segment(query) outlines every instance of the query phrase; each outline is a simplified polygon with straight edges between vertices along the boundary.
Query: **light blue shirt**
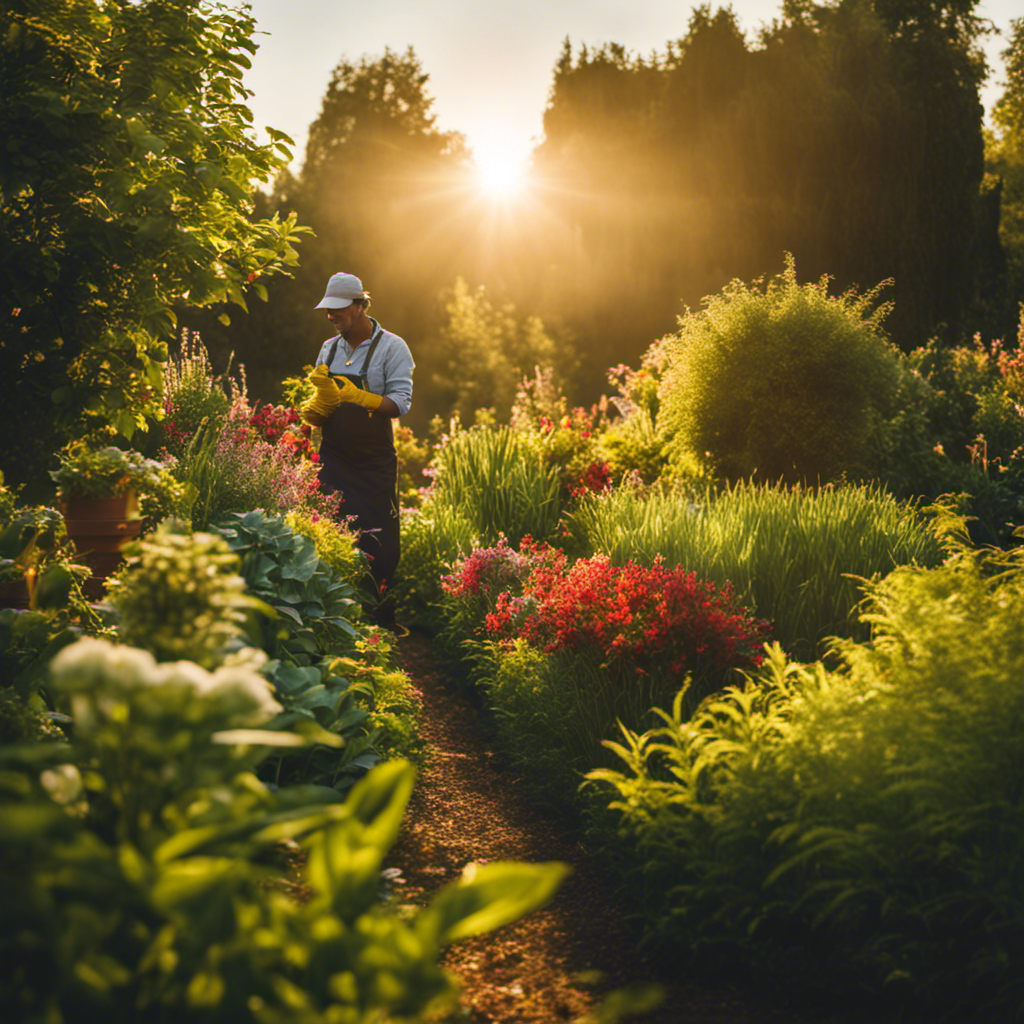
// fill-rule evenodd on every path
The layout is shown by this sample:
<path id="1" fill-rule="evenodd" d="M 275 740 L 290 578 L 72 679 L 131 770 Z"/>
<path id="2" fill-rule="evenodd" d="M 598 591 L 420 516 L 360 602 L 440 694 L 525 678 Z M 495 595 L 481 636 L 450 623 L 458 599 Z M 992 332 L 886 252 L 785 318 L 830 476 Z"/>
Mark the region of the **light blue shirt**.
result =
<path id="1" fill-rule="evenodd" d="M 331 373 L 356 375 L 360 373 L 373 338 L 379 332 L 381 336 L 365 374 L 367 389 L 371 392 L 391 399 L 398 408 L 400 415 L 405 415 L 411 407 L 414 362 L 409 347 L 402 338 L 384 329 L 371 317 L 374 328 L 373 334 L 352 351 L 344 337 L 336 336 L 324 341 L 315 364 L 327 363 L 328 352 L 336 339 L 338 343 L 333 362 L 327 367 Z"/>

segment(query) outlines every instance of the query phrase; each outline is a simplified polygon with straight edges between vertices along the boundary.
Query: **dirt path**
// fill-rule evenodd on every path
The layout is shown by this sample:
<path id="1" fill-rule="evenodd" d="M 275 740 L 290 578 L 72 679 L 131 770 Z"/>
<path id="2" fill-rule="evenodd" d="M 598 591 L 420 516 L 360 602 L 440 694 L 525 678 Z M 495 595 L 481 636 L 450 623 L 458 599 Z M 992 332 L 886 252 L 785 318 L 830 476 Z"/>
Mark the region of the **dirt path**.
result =
<path id="1" fill-rule="evenodd" d="M 402 871 L 398 897 L 405 903 L 421 904 L 440 886 L 456 877 L 466 863 L 507 859 L 569 862 L 574 870 L 550 906 L 494 934 L 456 944 L 446 955 L 444 964 L 463 979 L 462 1009 L 451 1020 L 508 1024 L 546 1024 L 575 1020 L 600 1001 L 595 986 L 580 976 L 601 972 L 602 989 L 654 978 L 654 970 L 636 950 L 636 935 L 624 922 L 622 908 L 615 903 L 612 881 L 563 824 L 532 804 L 525 785 L 492 748 L 486 719 L 468 696 L 449 682 L 424 637 L 414 634 L 399 641 L 397 659 L 424 701 L 423 737 L 432 751 L 410 803 L 404 830 L 387 863 Z M 661 1008 L 642 1018 L 645 1024 L 858 1024 L 853 1018 L 805 1014 L 760 1003 L 737 991 L 703 987 L 690 981 L 661 978 L 669 990 Z"/>

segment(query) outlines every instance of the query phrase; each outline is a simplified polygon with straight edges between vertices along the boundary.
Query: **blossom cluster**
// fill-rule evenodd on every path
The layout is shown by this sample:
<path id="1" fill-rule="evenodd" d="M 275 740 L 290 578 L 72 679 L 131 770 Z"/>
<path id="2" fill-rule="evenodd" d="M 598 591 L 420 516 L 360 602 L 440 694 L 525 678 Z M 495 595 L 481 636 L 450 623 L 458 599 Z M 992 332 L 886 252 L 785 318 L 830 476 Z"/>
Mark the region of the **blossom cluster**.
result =
<path id="1" fill-rule="evenodd" d="M 261 438 L 271 443 L 279 442 L 287 431 L 294 436 L 294 432 L 287 429 L 300 421 L 299 415 L 296 409 L 280 406 L 264 405 L 256 408 L 250 416 L 249 423 L 254 428 Z"/>
<path id="2" fill-rule="evenodd" d="M 548 545 L 535 542 L 527 535 L 521 542 L 518 551 L 508 545 L 503 536 L 495 547 L 474 549 L 471 554 L 457 562 L 452 572 L 441 579 L 441 588 L 447 596 L 468 607 L 480 605 L 487 609 L 493 609 L 496 601 L 511 594 L 519 594 L 534 571 L 543 567 L 563 569 L 565 561 L 565 555 Z"/>
<path id="3" fill-rule="evenodd" d="M 576 483 L 570 487 L 570 495 L 576 499 L 590 492 L 602 493 L 610 489 L 612 485 L 611 470 L 608 462 L 592 462 L 579 477 Z"/>
<path id="4" fill-rule="evenodd" d="M 283 709 L 274 697 L 272 686 L 258 671 L 266 657 L 261 650 L 243 649 L 235 659 L 211 672 L 190 661 L 159 662 L 147 651 L 86 636 L 65 648 L 52 661 L 51 670 L 56 686 L 71 694 L 77 729 L 89 731 L 115 707 L 118 699 L 129 698 L 141 691 L 184 690 L 204 700 L 230 725 L 254 725 L 266 722 Z"/>
<path id="5" fill-rule="evenodd" d="M 237 398 L 228 412 L 225 424 L 216 443 L 216 460 L 223 482 L 232 481 L 246 493 L 245 506 L 284 511 L 301 505 L 332 518 L 339 514 L 339 495 L 326 495 L 321 490 L 316 468 L 317 458 L 302 458 L 301 443 L 309 440 L 285 431 L 277 444 L 263 439 L 251 424 L 251 410 L 244 398 Z"/>
<path id="6" fill-rule="evenodd" d="M 494 638 L 510 642 L 519 639 L 549 653 L 564 649 L 597 651 L 610 660 L 619 658 L 641 672 L 656 664 L 666 666 L 678 674 L 710 668 L 750 667 L 760 664 L 769 624 L 755 619 L 737 605 L 730 584 L 719 587 L 680 567 L 668 568 L 659 562 L 647 568 L 631 562 L 622 567 L 612 565 L 604 555 L 567 564 L 560 558 L 534 567 L 520 595 L 507 591 L 498 596 L 494 610 L 486 616 L 486 630 Z"/>

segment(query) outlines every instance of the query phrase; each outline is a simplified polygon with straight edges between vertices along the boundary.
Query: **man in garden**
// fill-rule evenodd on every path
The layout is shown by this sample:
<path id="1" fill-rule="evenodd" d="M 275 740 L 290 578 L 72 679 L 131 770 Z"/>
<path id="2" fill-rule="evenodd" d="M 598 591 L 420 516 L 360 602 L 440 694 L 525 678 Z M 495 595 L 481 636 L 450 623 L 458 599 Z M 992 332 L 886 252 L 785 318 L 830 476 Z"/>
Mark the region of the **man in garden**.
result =
<path id="1" fill-rule="evenodd" d="M 372 614 L 381 626 L 394 626 L 394 608 L 387 592 L 400 558 L 400 536 L 397 479 L 398 471 L 392 420 L 408 412 L 411 404 L 414 361 L 405 340 L 383 328 L 367 313 L 371 301 L 359 278 L 349 273 L 336 273 L 329 279 L 325 293 L 316 309 L 323 309 L 338 335 L 324 342 L 309 378 L 317 393 L 301 407 L 301 417 L 307 423 L 322 427 L 320 482 L 325 490 L 343 493 L 342 515 L 353 518 L 360 535 L 359 545 L 368 555 L 378 600 Z"/>

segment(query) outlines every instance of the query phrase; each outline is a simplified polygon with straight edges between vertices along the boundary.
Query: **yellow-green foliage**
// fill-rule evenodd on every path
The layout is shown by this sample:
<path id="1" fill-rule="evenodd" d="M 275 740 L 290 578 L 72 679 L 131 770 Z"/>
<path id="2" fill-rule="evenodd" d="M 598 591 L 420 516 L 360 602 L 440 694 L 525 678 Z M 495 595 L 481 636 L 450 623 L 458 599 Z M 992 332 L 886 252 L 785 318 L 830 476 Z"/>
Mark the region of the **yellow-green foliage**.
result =
<path id="1" fill-rule="evenodd" d="M 396 422 L 394 426 L 394 440 L 399 467 L 398 491 L 402 507 L 417 507 L 421 500 L 420 490 L 428 483 L 423 477 L 422 472 L 429 460 L 430 452 L 429 442 L 417 440 L 411 428 Z"/>
<path id="2" fill-rule="evenodd" d="M 330 664 L 330 673 L 342 675 L 361 688 L 365 687 L 370 700 L 368 722 L 370 728 L 381 730 L 375 746 L 387 757 L 402 756 L 416 762 L 422 758 L 423 746 L 419 733 L 422 704 L 406 673 L 394 667 L 392 658 L 393 642 L 392 633 L 377 629 L 356 643 L 355 656 L 337 658 Z"/>
<path id="3" fill-rule="evenodd" d="M 627 769 L 592 773 L 592 782 L 609 787 L 634 856 L 640 889 L 652 897 L 650 929 L 696 957 L 768 967 L 777 982 L 881 990 L 932 1018 L 964 1012 L 972 1019 L 1016 1020 L 1024 994 L 1024 817 L 1024 631 L 1024 548 L 1009 556 L 960 549 L 938 569 L 900 568 L 870 588 L 869 620 L 876 634 L 872 643 L 841 642 L 839 670 L 792 663 L 776 647 L 761 678 L 706 702 L 689 723 L 678 714 L 664 716 L 664 727 L 640 736 L 628 733 L 617 749 Z"/>
<path id="4" fill-rule="evenodd" d="M 651 415 L 646 409 L 638 408 L 624 418 L 614 421 L 598 436 L 596 456 L 608 464 L 611 480 L 618 481 L 633 474 L 638 475 L 643 482 L 649 483 L 658 479 L 664 471 L 668 460 L 665 441 L 657 431 Z"/>
<path id="5" fill-rule="evenodd" d="M 366 556 L 356 545 L 356 536 L 340 524 L 329 518 L 294 509 L 285 514 L 285 521 L 291 529 L 314 542 L 316 553 L 344 580 L 355 587 L 365 575 L 367 565 Z"/>
<path id="6" fill-rule="evenodd" d="M 821 482 L 870 473 L 876 448 L 884 446 L 885 423 L 897 414 L 903 373 L 899 355 L 882 332 L 881 323 L 889 305 L 878 303 L 879 286 L 864 294 L 828 295 L 828 279 L 799 285 L 791 256 L 783 273 L 768 281 L 732 282 L 719 294 L 705 299 L 703 309 L 680 316 L 678 333 L 667 341 L 669 363 L 660 392 L 659 432 L 671 438 L 673 458 L 696 456 L 716 474 L 727 478 Z"/>

